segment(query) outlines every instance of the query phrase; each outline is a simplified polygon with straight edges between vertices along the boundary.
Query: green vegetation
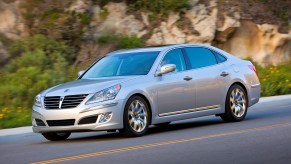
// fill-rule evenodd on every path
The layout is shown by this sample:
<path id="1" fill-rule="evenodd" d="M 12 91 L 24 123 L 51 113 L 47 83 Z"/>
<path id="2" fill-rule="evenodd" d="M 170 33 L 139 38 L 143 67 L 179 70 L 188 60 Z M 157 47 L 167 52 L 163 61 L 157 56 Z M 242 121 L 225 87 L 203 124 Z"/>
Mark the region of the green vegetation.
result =
<path id="1" fill-rule="evenodd" d="M 104 8 L 100 10 L 100 16 L 104 21 L 106 19 L 109 14 L 109 13 L 108 9 L 104 7 Z"/>
<path id="2" fill-rule="evenodd" d="M 142 47 L 144 44 L 143 40 L 134 35 L 130 36 L 122 35 L 102 35 L 97 38 L 97 42 L 101 44 L 116 44 L 116 48 L 119 49 L 124 49 L 131 48 Z"/>
<path id="3" fill-rule="evenodd" d="M 11 43 L 8 49 L 13 56 L 18 56 L 9 62 L 5 67 L 0 70 L 0 99 L 3 101 L 0 101 L 0 128 L 8 128 L 29 125 L 31 124 L 31 107 L 34 101 L 34 97 L 41 91 L 50 87 L 76 78 L 76 73 L 78 70 L 75 66 L 70 66 L 74 61 L 75 55 L 71 48 L 66 45 L 66 43 L 49 39 L 43 35 L 34 35 L 33 37 L 29 37 L 22 40 Z M 271 66 L 264 68 L 258 65 L 256 65 L 262 86 L 262 96 L 269 96 L 285 94 L 291 94 L 291 63 L 287 63 L 277 67 Z M 116 44 L 117 48 L 124 48 L 141 47 L 144 45 L 143 41 L 135 36 L 111 35 L 104 35 L 97 38 L 97 42 L 100 44 Z"/>
<path id="4" fill-rule="evenodd" d="M 78 13 L 73 11 L 67 11 L 67 7 L 74 2 L 70 0 L 51 0 L 47 1 L 33 0 L 27 0 L 20 4 L 21 9 L 23 17 L 24 17 L 25 23 L 28 28 L 31 35 L 41 34 L 46 36 L 51 39 L 58 40 L 65 42 L 76 49 L 78 49 L 80 44 L 82 41 L 82 36 L 86 31 L 91 20 L 91 14 L 86 12 L 82 13 Z M 28 10 L 30 12 L 24 12 Z"/>
<path id="5" fill-rule="evenodd" d="M 189 5 L 188 0 L 132 0 L 130 4 L 131 9 L 134 10 L 138 10 L 150 12 L 157 15 L 166 16 L 172 11 L 178 11 L 184 8 L 189 8 Z"/>
<path id="6" fill-rule="evenodd" d="M 0 128 L 16 127 L 19 126 L 30 125 L 31 109 L 35 96 L 41 91 L 47 88 L 75 78 L 71 75 L 75 72 L 73 68 L 69 68 L 69 64 L 73 61 L 73 53 L 63 42 L 59 42 L 49 39 L 42 35 L 37 35 L 14 43 L 8 48 L 12 54 L 19 54 L 18 57 L 10 61 L 8 65 L 0 70 L 0 123 Z"/>
<path id="7" fill-rule="evenodd" d="M 75 79 L 77 75 L 78 68 L 75 66 L 71 66 L 75 59 L 75 54 L 71 47 L 67 46 L 67 43 L 50 39 L 43 35 L 36 35 L 17 41 L 9 41 L 8 51 L 14 56 L 18 56 L 10 61 L 4 68 L 0 68 L 0 99 L 3 101 L 0 101 L 0 129 L 7 128 L 31 125 L 31 108 L 34 102 L 34 97 L 43 90 L 58 84 Z M 98 38 L 97 41 L 101 44 L 116 44 L 116 48 L 127 48 L 142 47 L 144 43 L 142 40 L 135 36 L 113 35 L 105 35 Z M 5 37 L 2 37 L 1 40 L 5 40 Z"/>
<path id="8" fill-rule="evenodd" d="M 291 64 L 290 62 L 277 66 L 278 67 L 270 66 L 264 68 L 258 65 L 256 65 L 261 84 L 261 96 L 271 96 L 278 95 L 291 94 L 291 71 L 290 73 L 291 68 Z"/>
<path id="9" fill-rule="evenodd" d="M 154 14 L 155 15 L 166 16 L 172 11 L 178 11 L 185 8 L 189 8 L 190 6 L 188 2 L 190 0 L 123 0 L 129 6 L 131 11 L 141 11 L 150 12 Z M 114 0 L 94 0 L 93 2 L 98 5 L 102 7 L 103 7 L 110 2 L 117 2 Z"/>

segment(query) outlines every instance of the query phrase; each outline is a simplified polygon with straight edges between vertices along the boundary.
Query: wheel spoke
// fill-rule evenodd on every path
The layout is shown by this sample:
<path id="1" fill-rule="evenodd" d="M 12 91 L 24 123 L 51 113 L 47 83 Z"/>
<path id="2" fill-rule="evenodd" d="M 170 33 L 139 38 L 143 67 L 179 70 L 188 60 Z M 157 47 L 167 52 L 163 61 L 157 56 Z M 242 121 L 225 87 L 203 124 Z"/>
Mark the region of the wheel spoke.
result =
<path id="1" fill-rule="evenodd" d="M 144 129 L 144 125 L 143 121 L 139 120 L 139 131 L 142 131 Z"/>
<path id="2" fill-rule="evenodd" d="M 137 99 L 135 102 L 135 109 L 138 109 L 139 105 L 139 101 Z"/>
<path id="3" fill-rule="evenodd" d="M 133 128 L 136 132 L 137 130 L 137 121 L 135 120 L 133 126 Z"/>
<path id="4" fill-rule="evenodd" d="M 128 114 L 132 117 L 134 117 L 134 115 L 132 111 L 130 110 L 129 109 Z"/>
<path id="5" fill-rule="evenodd" d="M 141 127 L 144 127 L 145 123 L 144 124 L 144 120 L 140 120 L 140 123 Z"/>
<path id="6" fill-rule="evenodd" d="M 234 113 L 235 105 L 236 104 L 232 104 L 231 109 Z"/>
<path id="7" fill-rule="evenodd" d="M 232 103 L 234 103 L 234 100 L 231 94 L 230 101 Z"/>
<path id="8" fill-rule="evenodd" d="M 139 114 L 140 117 L 143 117 L 147 115 L 144 113 Z"/>
<path id="9" fill-rule="evenodd" d="M 140 114 L 144 109 L 142 105 L 141 104 L 137 111 L 138 114 Z"/>
<path id="10" fill-rule="evenodd" d="M 134 120 L 135 122 L 134 118 L 131 118 L 129 122 L 131 126 L 133 123 L 134 125 Z"/>

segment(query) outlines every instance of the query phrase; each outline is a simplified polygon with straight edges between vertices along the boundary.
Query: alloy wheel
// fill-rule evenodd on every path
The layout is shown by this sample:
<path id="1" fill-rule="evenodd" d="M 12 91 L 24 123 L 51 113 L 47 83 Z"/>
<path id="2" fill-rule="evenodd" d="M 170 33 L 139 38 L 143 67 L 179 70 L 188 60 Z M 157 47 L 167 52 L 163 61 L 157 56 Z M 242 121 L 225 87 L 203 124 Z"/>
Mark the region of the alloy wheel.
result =
<path id="1" fill-rule="evenodd" d="M 239 88 L 235 88 L 234 91 L 233 89 L 230 95 L 230 108 L 232 113 L 237 117 L 242 117 L 246 111 L 246 100 L 244 92 L 240 89 Z"/>
<path id="2" fill-rule="evenodd" d="M 128 119 L 130 127 L 136 132 L 141 132 L 146 128 L 147 124 L 148 114 L 146 109 L 146 105 L 141 101 L 139 100 L 136 100 L 132 101 L 128 109 Z"/>

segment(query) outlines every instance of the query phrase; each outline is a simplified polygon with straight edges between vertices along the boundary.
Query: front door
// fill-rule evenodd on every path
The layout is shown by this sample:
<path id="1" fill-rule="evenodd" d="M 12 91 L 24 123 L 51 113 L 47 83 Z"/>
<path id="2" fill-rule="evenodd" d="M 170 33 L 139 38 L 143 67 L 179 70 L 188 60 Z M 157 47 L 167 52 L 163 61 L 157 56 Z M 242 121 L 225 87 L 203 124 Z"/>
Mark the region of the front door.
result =
<path id="1" fill-rule="evenodd" d="M 183 54 L 181 49 L 174 49 L 167 53 L 161 62 L 160 67 L 166 64 L 175 64 L 177 69 L 173 72 L 168 73 L 158 77 L 156 77 L 157 88 L 157 92 L 158 112 L 159 116 L 165 116 L 177 114 L 181 113 L 182 110 L 186 110 L 191 109 L 195 107 L 195 98 L 193 92 L 196 92 L 189 89 L 189 79 L 184 78 L 188 76 L 188 72 L 186 70 L 186 66 Z"/>

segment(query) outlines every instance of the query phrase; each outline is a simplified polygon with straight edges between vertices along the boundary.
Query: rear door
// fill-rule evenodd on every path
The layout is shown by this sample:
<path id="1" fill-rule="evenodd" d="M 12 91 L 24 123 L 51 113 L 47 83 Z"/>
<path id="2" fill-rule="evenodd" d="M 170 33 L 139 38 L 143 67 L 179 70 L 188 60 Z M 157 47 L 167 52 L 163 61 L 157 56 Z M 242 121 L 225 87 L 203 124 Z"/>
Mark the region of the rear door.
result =
<path id="1" fill-rule="evenodd" d="M 225 67 L 224 65 L 217 56 L 217 55 L 207 48 L 201 47 L 187 47 L 183 49 L 186 55 L 187 60 L 191 68 L 190 70 L 192 79 L 190 86 L 193 91 L 195 87 L 194 97 L 196 97 L 196 110 L 204 110 L 221 107 L 225 98 L 225 90 L 227 78 L 228 74 L 225 71 Z"/>

